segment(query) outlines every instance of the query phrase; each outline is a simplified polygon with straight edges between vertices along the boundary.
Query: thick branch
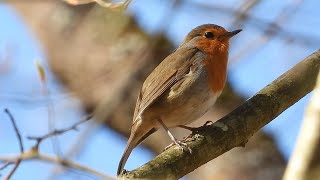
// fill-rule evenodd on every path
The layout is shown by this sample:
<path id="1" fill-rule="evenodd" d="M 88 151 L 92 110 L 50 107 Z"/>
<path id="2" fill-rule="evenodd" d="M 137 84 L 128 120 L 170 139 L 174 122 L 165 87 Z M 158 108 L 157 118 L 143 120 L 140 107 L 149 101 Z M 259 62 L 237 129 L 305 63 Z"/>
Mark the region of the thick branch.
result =
<path id="1" fill-rule="evenodd" d="M 185 175 L 209 161 L 217 157 L 235 147 L 244 146 L 248 140 L 253 134 L 307 94 L 314 88 L 320 65 L 320 50 L 308 57 L 260 91 L 255 95 L 229 114 L 212 125 L 201 128 L 198 132 L 191 135 L 186 141 L 188 145 L 192 150 L 192 154 L 181 151 L 175 147 L 169 149 L 156 157 L 146 164 L 134 170 L 127 172 L 122 175 L 123 178 L 160 179 L 177 179 Z"/>

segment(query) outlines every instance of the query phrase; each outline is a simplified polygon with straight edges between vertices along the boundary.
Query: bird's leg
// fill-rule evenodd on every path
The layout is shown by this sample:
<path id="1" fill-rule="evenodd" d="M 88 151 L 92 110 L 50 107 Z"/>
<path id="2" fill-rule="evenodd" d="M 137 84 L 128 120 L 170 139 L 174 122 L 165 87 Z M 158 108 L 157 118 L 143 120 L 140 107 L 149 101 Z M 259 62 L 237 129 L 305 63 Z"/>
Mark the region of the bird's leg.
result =
<path id="1" fill-rule="evenodd" d="M 165 130 L 169 136 L 170 138 L 173 142 L 174 143 L 172 143 L 166 147 L 165 148 L 164 150 L 166 150 L 173 146 L 173 145 L 177 145 L 179 147 L 183 150 L 188 151 L 191 153 L 192 153 L 192 150 L 189 148 L 187 144 L 176 139 L 170 131 L 168 127 L 164 124 L 162 120 L 158 119 L 158 121 L 160 124 Z"/>

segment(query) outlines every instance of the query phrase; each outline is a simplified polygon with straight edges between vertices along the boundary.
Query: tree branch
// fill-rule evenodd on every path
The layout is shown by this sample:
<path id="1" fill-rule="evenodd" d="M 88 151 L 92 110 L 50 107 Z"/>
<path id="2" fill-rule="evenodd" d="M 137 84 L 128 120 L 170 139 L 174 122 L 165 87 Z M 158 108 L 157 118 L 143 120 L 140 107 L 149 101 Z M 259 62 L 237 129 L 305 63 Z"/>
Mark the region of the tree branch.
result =
<path id="1" fill-rule="evenodd" d="M 30 150 L 18 155 L 12 156 L 1 156 L 0 159 L 1 162 L 6 162 L 6 164 L 10 164 L 11 162 L 15 162 L 19 160 L 21 161 L 32 160 L 38 160 L 51 163 L 63 165 L 63 166 L 77 170 L 79 170 L 87 173 L 92 174 L 103 179 L 114 179 L 114 178 L 90 168 L 73 162 L 59 157 L 51 156 L 40 153 L 38 151 L 36 148 L 31 148 Z"/>
<path id="2" fill-rule="evenodd" d="M 9 156 L 0 156 L 0 162 L 4 163 L 4 165 L 0 166 L 0 170 L 6 169 L 9 165 L 14 164 L 13 168 L 10 172 L 5 178 L 6 180 L 11 178 L 14 173 L 22 161 L 31 160 L 38 160 L 53 163 L 70 168 L 92 174 L 103 179 L 114 179 L 112 177 L 102 173 L 90 168 L 73 162 L 69 160 L 64 159 L 60 157 L 50 156 L 39 152 L 39 147 L 42 142 L 47 139 L 56 136 L 63 134 L 72 130 L 77 130 L 78 126 L 86 122 L 92 118 L 92 114 L 87 115 L 84 119 L 78 122 L 67 128 L 58 130 L 54 130 L 43 136 L 37 137 L 28 137 L 28 139 L 36 141 L 36 144 L 26 151 L 24 151 L 23 144 L 20 132 L 12 115 L 8 109 L 4 109 L 5 113 L 7 113 L 14 127 L 17 136 L 19 141 L 20 149 L 20 154 Z"/>
<path id="3" fill-rule="evenodd" d="M 185 141 L 192 150 L 192 154 L 181 151 L 175 146 L 162 153 L 146 164 L 138 168 L 120 175 L 124 178 L 133 179 L 131 178 L 148 179 L 178 179 L 211 160 L 217 157 L 235 147 L 244 146 L 250 137 L 259 130 L 308 93 L 314 88 L 320 65 L 320 50 L 308 57 L 260 91 L 255 95 L 229 114 L 212 125 L 206 126 L 199 128 L 198 132 L 194 133 L 188 138 Z"/>

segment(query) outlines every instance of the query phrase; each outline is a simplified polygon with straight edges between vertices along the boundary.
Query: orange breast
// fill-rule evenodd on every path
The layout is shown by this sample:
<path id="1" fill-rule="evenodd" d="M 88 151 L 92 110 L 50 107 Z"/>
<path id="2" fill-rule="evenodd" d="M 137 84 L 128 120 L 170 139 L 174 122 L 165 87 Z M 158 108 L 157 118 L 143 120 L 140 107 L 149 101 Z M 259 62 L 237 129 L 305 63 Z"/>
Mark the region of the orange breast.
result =
<path id="1" fill-rule="evenodd" d="M 216 54 L 208 55 L 204 62 L 208 75 L 208 82 L 210 87 L 214 94 L 222 91 L 225 85 L 226 79 L 227 70 L 228 54 L 226 53 L 214 53 Z"/>

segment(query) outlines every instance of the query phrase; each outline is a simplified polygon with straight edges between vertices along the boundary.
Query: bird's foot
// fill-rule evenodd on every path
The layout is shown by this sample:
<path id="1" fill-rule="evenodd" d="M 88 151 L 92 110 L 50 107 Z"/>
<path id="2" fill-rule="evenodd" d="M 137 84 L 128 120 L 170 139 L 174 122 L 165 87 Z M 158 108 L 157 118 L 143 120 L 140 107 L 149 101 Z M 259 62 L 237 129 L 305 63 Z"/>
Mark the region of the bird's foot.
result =
<path id="1" fill-rule="evenodd" d="M 187 145 L 187 143 L 177 140 L 174 141 L 166 147 L 165 147 L 164 151 L 170 148 L 175 145 L 177 145 L 179 148 L 180 149 L 183 151 L 189 152 L 190 154 L 192 153 L 192 149 Z"/>
<path id="2" fill-rule="evenodd" d="M 202 127 L 208 126 L 213 124 L 213 121 L 206 121 L 204 125 Z"/>
<path id="3" fill-rule="evenodd" d="M 194 132 L 198 130 L 198 127 L 191 127 L 183 125 L 179 125 L 178 127 L 189 130 L 190 131 Z"/>
<path id="4" fill-rule="evenodd" d="M 122 175 L 128 172 L 126 169 L 124 169 L 118 174 L 119 175 L 117 176 Z"/>
<path id="5" fill-rule="evenodd" d="M 199 127 L 191 127 L 183 125 L 179 125 L 178 127 L 183 128 L 196 133 L 197 132 L 201 130 L 203 128 L 212 124 L 214 123 L 211 121 L 206 121 L 205 124 Z"/>

